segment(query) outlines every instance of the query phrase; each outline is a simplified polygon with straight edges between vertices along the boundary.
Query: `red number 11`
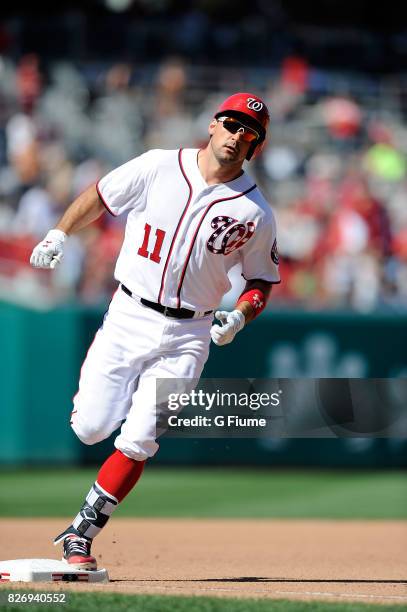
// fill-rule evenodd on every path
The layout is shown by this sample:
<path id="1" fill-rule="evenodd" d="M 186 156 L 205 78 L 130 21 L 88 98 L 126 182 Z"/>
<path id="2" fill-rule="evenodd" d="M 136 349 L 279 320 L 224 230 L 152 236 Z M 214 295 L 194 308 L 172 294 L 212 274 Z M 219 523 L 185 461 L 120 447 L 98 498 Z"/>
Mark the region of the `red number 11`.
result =
<path id="1" fill-rule="evenodd" d="M 153 251 L 151 255 L 147 249 L 150 237 L 151 230 L 151 226 L 146 223 L 144 230 L 144 236 L 142 246 L 138 250 L 138 254 L 145 258 L 149 258 L 156 263 L 160 263 L 161 260 L 160 253 L 165 236 L 165 230 L 157 229 L 155 233 L 156 239 Z"/>

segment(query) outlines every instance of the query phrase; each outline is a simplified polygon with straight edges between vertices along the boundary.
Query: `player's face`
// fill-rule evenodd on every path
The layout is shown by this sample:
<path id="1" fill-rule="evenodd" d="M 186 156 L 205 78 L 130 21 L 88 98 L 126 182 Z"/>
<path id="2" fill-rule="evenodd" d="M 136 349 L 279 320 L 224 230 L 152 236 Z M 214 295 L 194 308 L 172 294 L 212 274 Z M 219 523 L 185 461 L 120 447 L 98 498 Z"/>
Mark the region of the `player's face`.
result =
<path id="1" fill-rule="evenodd" d="M 221 165 L 236 164 L 242 165 L 245 159 L 252 142 L 247 142 L 245 134 L 246 132 L 239 128 L 234 134 L 227 129 L 228 123 L 214 119 L 209 126 L 209 133 L 211 136 L 210 145 L 214 155 Z"/>

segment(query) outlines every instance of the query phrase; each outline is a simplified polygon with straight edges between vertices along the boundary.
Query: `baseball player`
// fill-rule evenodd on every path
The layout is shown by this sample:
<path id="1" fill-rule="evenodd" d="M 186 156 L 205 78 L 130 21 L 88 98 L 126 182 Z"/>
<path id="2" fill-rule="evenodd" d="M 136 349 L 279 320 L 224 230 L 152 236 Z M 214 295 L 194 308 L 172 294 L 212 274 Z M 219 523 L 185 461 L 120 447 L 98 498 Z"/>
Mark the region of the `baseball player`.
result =
<path id="1" fill-rule="evenodd" d="M 117 168 L 89 188 L 70 205 L 57 225 L 33 251 L 30 262 L 35 267 L 53 269 L 62 258 L 64 243 L 68 236 L 91 223 L 107 210 L 113 217 L 128 211 L 124 240 L 115 269 L 115 277 L 119 283 L 101 327 L 96 334 L 82 367 L 71 419 L 72 429 L 84 444 L 96 444 L 122 426 L 115 440 L 115 451 L 103 464 L 79 512 L 69 527 L 54 539 L 55 544 L 63 542 L 63 559 L 77 569 L 97 569 L 96 560 L 91 554 L 92 540 L 105 525 L 114 510 L 140 479 L 146 459 L 153 456 L 159 447 L 156 438 L 155 379 L 163 378 L 199 379 L 208 356 L 210 340 L 220 346 L 230 343 L 238 332 L 264 309 L 273 283 L 279 283 L 275 220 L 271 209 L 254 182 L 242 168 L 244 161 L 253 159 L 263 148 L 270 114 L 261 98 L 249 93 L 235 93 L 222 103 L 209 126 L 209 141 L 205 149 L 151 150 Z M 227 272 L 239 261 L 247 283 L 232 312 L 216 311 L 223 295 L 231 288 Z"/>

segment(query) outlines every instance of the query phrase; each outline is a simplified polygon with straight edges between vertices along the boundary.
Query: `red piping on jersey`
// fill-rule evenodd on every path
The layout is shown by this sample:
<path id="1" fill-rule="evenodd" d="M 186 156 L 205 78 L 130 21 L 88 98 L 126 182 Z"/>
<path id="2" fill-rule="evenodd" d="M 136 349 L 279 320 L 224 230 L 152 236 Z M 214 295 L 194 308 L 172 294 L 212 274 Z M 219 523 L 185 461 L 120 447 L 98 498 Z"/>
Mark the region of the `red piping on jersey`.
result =
<path id="1" fill-rule="evenodd" d="M 260 278 L 259 277 L 251 279 L 246 278 L 242 273 L 241 275 L 244 279 L 246 282 L 256 280 L 264 280 Z M 279 284 L 281 283 L 281 279 L 278 281 L 266 281 L 267 283 L 274 284 Z"/>
<path id="2" fill-rule="evenodd" d="M 161 303 L 162 295 L 164 287 L 164 281 L 168 266 L 171 255 L 177 235 L 190 203 L 192 198 L 193 189 L 191 184 L 185 172 L 182 162 L 182 147 L 178 154 L 178 160 L 182 174 L 189 187 L 189 194 L 188 199 L 178 223 L 174 234 L 172 240 L 163 271 L 158 299 L 158 303 Z"/>
<path id="3" fill-rule="evenodd" d="M 103 197 L 99 188 L 99 180 L 96 184 L 96 189 L 99 197 L 102 203 L 110 214 L 115 217 L 119 216 L 113 212 L 108 205 Z"/>
<path id="4" fill-rule="evenodd" d="M 180 308 L 180 294 L 186 271 L 195 241 L 200 228 L 203 221 L 206 215 L 212 206 L 220 202 L 222 202 L 236 199 L 247 194 L 258 186 L 255 184 L 245 191 L 233 196 L 226 198 L 221 198 L 214 201 L 209 204 L 205 210 L 203 214 L 195 231 L 189 250 L 188 254 L 185 261 L 177 291 L 177 308 Z"/>

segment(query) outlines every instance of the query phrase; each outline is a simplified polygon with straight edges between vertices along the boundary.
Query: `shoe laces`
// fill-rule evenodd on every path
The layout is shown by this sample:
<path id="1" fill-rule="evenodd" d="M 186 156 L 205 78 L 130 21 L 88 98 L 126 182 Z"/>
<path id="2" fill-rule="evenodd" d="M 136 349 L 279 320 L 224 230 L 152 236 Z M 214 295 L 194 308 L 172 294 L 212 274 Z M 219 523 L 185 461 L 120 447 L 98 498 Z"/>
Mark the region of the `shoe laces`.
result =
<path id="1" fill-rule="evenodd" d="M 69 537 L 65 539 L 64 544 L 65 550 L 67 554 L 72 555 L 72 554 L 89 555 L 90 553 L 90 542 L 83 538 L 77 537 Z"/>

